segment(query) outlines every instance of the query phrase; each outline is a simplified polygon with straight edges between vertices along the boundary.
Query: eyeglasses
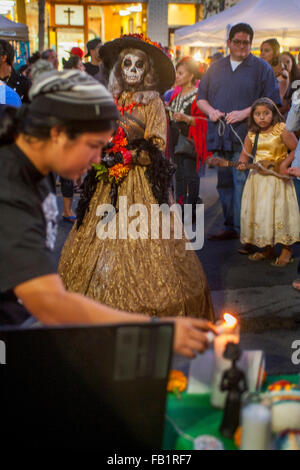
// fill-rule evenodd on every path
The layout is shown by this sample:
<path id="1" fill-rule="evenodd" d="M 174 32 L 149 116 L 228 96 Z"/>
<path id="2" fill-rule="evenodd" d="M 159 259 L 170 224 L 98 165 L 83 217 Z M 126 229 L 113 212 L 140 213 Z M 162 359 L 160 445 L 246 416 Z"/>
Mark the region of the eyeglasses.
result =
<path id="1" fill-rule="evenodd" d="M 250 41 L 242 40 L 234 39 L 231 41 L 234 45 L 239 46 L 248 47 L 251 43 Z"/>

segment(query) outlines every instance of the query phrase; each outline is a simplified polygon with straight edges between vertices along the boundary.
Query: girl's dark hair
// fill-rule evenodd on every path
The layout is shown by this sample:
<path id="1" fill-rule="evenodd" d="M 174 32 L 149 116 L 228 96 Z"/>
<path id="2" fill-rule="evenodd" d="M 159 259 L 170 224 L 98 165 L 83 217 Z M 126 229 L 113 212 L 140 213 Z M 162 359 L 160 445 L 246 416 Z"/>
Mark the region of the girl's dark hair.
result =
<path id="1" fill-rule="evenodd" d="M 272 113 L 273 117 L 272 122 L 271 124 L 274 125 L 280 122 L 284 122 L 284 117 L 283 117 L 275 103 L 270 99 L 266 97 L 262 98 L 260 98 L 255 101 L 252 105 L 248 123 L 249 129 L 250 131 L 255 132 L 255 133 L 260 131 L 261 130 L 259 126 L 255 123 L 254 117 L 254 113 L 257 107 L 262 105 L 267 107 Z"/>
<path id="2" fill-rule="evenodd" d="M 273 51 L 273 59 L 271 65 L 273 66 L 277 66 L 279 62 L 280 52 L 280 45 L 276 38 L 270 38 L 272 39 L 268 39 L 262 42 L 261 47 L 261 49 L 264 44 L 269 44 Z"/>
<path id="3" fill-rule="evenodd" d="M 23 105 L 19 110 L 9 106 L 5 106 L 1 108 L 0 121 L 0 146 L 13 143 L 16 136 L 21 133 L 29 140 L 33 138 L 47 141 L 50 137 L 50 132 L 53 127 L 57 127 L 67 134 L 68 138 L 72 140 L 87 132 L 103 132 L 115 129 L 116 125 L 115 121 L 106 120 L 92 121 L 68 121 L 52 116 L 39 115 L 30 111 L 30 105 Z"/>
<path id="4" fill-rule="evenodd" d="M 300 74 L 297 66 L 296 61 L 294 57 L 291 53 L 287 52 L 283 52 L 280 56 L 281 57 L 285 55 L 289 57 L 291 57 L 290 58 L 292 62 L 291 78 L 291 82 L 292 84 L 295 80 L 299 80 L 300 78 Z"/>
<path id="5" fill-rule="evenodd" d="M 179 66 L 184 66 L 190 74 L 192 74 L 194 77 L 192 81 L 193 84 L 197 83 L 196 82 L 200 77 L 199 68 L 197 64 L 193 58 L 188 56 L 183 58 L 177 63 L 176 67 L 176 71 L 177 70 Z"/>
<path id="6" fill-rule="evenodd" d="M 77 68 L 79 61 L 81 60 L 79 56 L 73 55 L 72 54 L 68 60 L 67 60 L 63 58 L 62 61 L 64 70 L 65 69 L 70 69 Z"/>

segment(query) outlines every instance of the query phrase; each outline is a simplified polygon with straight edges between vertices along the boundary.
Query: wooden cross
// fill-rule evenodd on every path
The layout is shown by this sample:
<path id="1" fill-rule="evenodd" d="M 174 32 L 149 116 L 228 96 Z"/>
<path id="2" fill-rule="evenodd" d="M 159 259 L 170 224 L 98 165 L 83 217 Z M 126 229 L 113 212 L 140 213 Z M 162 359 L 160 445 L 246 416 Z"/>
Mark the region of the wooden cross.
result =
<path id="1" fill-rule="evenodd" d="M 65 11 L 63 12 L 68 14 L 68 25 L 71 25 L 70 20 L 71 13 L 72 14 L 76 12 L 74 10 L 73 12 L 70 8 L 69 6 L 67 10 L 63 10 Z"/>

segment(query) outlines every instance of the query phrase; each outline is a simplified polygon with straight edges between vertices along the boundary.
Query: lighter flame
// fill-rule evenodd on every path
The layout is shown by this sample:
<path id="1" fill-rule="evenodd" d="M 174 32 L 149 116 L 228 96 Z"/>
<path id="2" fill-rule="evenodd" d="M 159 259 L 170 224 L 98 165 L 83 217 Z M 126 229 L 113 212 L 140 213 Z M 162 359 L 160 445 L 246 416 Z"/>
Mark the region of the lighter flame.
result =
<path id="1" fill-rule="evenodd" d="M 237 319 L 232 315 L 228 313 L 225 313 L 223 316 L 225 323 L 226 321 L 226 326 L 231 327 L 229 328 L 233 328 L 235 327 L 237 323 Z"/>

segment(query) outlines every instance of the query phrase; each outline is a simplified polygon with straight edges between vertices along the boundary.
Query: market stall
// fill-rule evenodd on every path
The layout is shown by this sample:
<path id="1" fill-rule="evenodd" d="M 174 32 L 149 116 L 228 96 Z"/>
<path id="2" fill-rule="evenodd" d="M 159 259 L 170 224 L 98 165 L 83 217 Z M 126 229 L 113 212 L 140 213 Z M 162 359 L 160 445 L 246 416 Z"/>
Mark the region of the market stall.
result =
<path id="1" fill-rule="evenodd" d="M 19 23 L 14 22 L 2 15 L 0 15 L 0 39 L 4 39 L 10 41 L 14 40 L 15 41 L 20 41 L 27 42 L 28 40 L 28 28 L 25 24 Z"/>
<path id="2" fill-rule="evenodd" d="M 29 40 L 28 28 L 25 24 L 14 22 L 2 15 L 0 15 L 0 39 L 3 39 L 12 42 L 15 52 L 15 69 L 26 63 L 30 55 Z"/>
<path id="3" fill-rule="evenodd" d="M 225 45 L 230 27 L 237 23 L 244 22 L 250 24 L 254 30 L 254 38 L 253 43 L 254 47 L 260 45 L 263 40 L 274 37 L 278 40 L 281 46 L 286 47 L 300 47 L 300 2 L 297 0 L 290 0 L 288 3 L 281 0 L 242 0 L 241 2 L 226 10 L 205 20 L 188 27 L 181 28 L 175 31 L 175 44 L 202 47 L 221 47 Z"/>

